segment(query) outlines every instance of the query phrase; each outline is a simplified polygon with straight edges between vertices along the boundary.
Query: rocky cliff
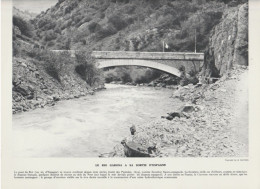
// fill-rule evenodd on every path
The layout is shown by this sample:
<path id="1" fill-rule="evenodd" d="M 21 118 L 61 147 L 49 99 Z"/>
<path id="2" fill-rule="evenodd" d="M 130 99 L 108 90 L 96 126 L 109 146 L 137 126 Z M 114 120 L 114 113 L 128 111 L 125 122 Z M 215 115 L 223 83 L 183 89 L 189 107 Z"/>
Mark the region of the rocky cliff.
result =
<path id="1" fill-rule="evenodd" d="M 224 12 L 221 22 L 211 31 L 208 51 L 204 54 L 206 55 L 204 69 L 204 74 L 207 76 L 217 76 L 217 75 L 221 76 L 225 74 L 233 65 L 248 65 L 248 3 L 243 4 L 237 7 L 233 7 Z"/>

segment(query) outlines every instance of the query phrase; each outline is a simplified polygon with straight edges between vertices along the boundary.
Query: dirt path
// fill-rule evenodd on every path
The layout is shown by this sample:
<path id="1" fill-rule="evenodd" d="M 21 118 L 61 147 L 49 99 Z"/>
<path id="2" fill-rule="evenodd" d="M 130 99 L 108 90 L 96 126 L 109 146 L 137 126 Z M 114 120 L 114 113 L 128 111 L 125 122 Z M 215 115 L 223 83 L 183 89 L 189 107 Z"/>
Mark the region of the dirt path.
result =
<path id="1" fill-rule="evenodd" d="M 231 120 L 230 125 L 231 132 L 233 132 L 236 139 L 246 147 L 243 148 L 239 150 L 241 151 L 238 151 L 238 156 L 246 156 L 248 153 L 248 116 L 248 86 L 248 70 L 245 71 L 245 72 L 240 75 L 239 76 L 234 83 L 234 98 L 235 102 L 233 110 L 234 114 Z"/>

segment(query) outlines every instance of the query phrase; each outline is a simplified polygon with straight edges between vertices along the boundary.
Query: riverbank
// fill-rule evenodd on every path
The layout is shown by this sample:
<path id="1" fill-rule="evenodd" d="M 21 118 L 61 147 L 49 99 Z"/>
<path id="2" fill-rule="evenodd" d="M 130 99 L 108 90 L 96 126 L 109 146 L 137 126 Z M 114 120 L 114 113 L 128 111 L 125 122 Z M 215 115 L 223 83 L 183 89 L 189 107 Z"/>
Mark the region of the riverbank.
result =
<path id="1" fill-rule="evenodd" d="M 165 157 L 244 157 L 248 156 L 248 68 L 245 66 L 236 66 L 218 81 L 212 84 L 206 85 L 190 85 L 181 87 L 173 93 L 172 98 L 177 98 L 184 102 L 182 104 L 192 106 L 191 111 L 184 113 L 184 116 L 177 116 L 170 120 L 163 118 L 159 118 L 143 125 L 135 125 L 137 131 L 134 136 L 127 136 L 124 140 L 127 142 L 132 141 L 141 147 L 155 147 L 156 149 L 152 156 Z M 120 157 L 124 156 L 124 148 L 121 143 L 114 147 L 114 152 L 107 156 Z M 176 109 L 173 109 L 172 112 L 180 112 Z"/>
<path id="2" fill-rule="evenodd" d="M 13 114 L 21 112 L 25 112 L 39 108 L 43 108 L 46 106 L 54 106 L 57 101 L 63 100 L 67 100 L 84 96 L 89 95 L 93 95 L 96 90 L 104 89 L 104 85 L 94 87 L 90 87 L 86 82 L 81 79 L 79 75 L 75 71 L 75 64 L 67 65 L 62 69 L 59 81 L 50 76 L 45 70 L 42 64 L 35 59 L 18 57 L 13 57 L 13 74 L 12 107 Z"/>

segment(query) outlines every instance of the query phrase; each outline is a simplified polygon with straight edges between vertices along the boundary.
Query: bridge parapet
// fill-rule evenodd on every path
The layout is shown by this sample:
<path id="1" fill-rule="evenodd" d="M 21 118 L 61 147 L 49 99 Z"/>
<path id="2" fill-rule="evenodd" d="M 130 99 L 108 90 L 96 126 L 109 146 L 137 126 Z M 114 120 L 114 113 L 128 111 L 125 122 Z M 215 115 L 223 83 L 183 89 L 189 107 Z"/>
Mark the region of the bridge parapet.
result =
<path id="1" fill-rule="evenodd" d="M 155 60 L 190 60 L 203 61 L 204 59 L 204 53 L 199 53 L 179 52 L 143 52 L 125 51 L 93 51 L 91 55 L 97 59 L 136 59 Z"/>

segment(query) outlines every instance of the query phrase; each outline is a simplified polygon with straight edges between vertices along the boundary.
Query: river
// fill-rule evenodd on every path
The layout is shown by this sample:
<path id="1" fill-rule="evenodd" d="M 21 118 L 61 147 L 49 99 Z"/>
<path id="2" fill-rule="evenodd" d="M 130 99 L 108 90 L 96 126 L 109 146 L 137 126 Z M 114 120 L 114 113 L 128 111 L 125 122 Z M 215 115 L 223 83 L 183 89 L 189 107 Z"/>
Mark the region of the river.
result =
<path id="1" fill-rule="evenodd" d="M 86 96 L 82 98 L 58 102 L 54 107 L 46 107 L 42 109 L 37 109 L 29 112 L 13 115 L 13 152 L 15 157 L 97 157 L 102 153 L 111 152 L 114 146 L 120 143 L 123 138 L 130 133 L 129 128 L 133 125 L 142 124 L 156 118 L 167 113 L 180 106 L 182 102 L 170 97 L 172 94 L 172 90 L 163 88 L 142 87 L 107 84 L 105 90 L 97 92 L 93 95 Z"/>

